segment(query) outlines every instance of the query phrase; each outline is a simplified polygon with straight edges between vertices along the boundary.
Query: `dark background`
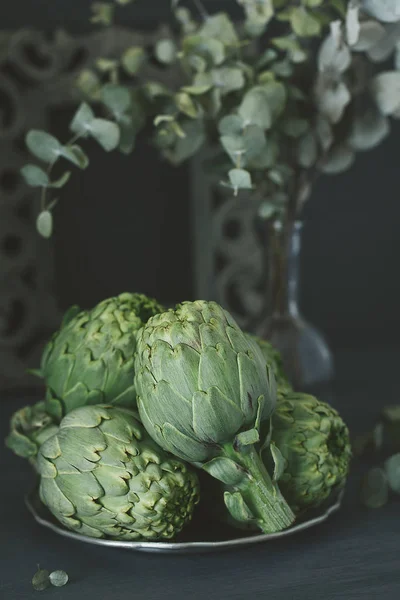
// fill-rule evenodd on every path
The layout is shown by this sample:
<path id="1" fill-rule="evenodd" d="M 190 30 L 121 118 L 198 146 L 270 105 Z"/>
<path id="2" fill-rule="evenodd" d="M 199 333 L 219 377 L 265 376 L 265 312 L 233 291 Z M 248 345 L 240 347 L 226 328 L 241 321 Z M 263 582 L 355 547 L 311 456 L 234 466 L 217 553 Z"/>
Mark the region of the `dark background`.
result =
<path id="1" fill-rule="evenodd" d="M 186 167 L 175 170 L 162 163 L 155 152 L 143 143 L 132 156 L 105 155 L 94 147 L 91 156 L 92 165 L 85 174 L 74 177 L 65 189 L 56 212 L 56 289 L 62 308 L 74 303 L 89 306 L 103 298 L 127 289 L 140 290 L 168 303 L 194 298 L 188 175 Z M 400 256 L 398 162 L 400 143 L 400 125 L 394 122 L 391 136 L 377 150 L 358 156 L 355 166 L 345 175 L 321 178 L 306 209 L 307 225 L 304 231 L 302 305 L 303 313 L 326 333 L 334 347 L 345 346 L 396 344 L 400 333 L 400 293 L 398 266 Z M 0 5 L 0 23 L 2 29 L 34 28 L 50 31 L 61 27 L 72 33 L 82 33 L 89 30 L 90 0 L 69 1 L 65 0 L 14 0 Z M 121 23 L 137 27 L 151 27 L 168 18 L 170 2 L 166 0 L 140 1 L 118 12 Z M 203 1 L 209 9 L 228 8 L 233 1 Z M 67 122 L 66 115 L 54 115 L 55 128 L 61 130 Z"/>

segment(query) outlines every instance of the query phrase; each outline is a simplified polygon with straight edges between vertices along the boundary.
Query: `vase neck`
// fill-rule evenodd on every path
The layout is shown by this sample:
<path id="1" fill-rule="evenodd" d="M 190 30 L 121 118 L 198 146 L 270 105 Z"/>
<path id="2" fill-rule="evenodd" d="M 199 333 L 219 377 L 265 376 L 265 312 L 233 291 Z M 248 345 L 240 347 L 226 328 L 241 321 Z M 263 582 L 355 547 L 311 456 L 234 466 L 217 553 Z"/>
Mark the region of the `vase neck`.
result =
<path id="1" fill-rule="evenodd" d="M 275 221 L 270 224 L 269 233 L 270 241 L 268 254 L 270 290 L 270 310 L 273 316 L 278 317 L 290 316 L 296 319 L 299 315 L 299 275 L 301 244 L 302 223 L 299 221 L 284 223 L 280 221 Z"/>

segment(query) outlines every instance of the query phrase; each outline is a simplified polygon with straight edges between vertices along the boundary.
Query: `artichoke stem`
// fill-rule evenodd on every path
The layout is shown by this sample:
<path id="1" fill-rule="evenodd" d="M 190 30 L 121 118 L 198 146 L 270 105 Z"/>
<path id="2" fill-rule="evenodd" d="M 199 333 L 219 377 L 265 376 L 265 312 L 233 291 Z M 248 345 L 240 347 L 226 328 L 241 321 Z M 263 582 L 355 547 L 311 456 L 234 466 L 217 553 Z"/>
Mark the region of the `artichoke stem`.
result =
<path id="1" fill-rule="evenodd" d="M 245 469 L 249 477 L 244 482 L 234 486 L 235 490 L 240 491 L 243 499 L 253 514 L 261 530 L 265 533 L 274 533 L 287 528 L 295 521 L 295 515 L 280 491 L 277 483 L 273 482 L 256 449 L 255 446 L 248 446 L 245 450 L 236 451 L 231 444 L 224 445 L 224 454 Z"/>

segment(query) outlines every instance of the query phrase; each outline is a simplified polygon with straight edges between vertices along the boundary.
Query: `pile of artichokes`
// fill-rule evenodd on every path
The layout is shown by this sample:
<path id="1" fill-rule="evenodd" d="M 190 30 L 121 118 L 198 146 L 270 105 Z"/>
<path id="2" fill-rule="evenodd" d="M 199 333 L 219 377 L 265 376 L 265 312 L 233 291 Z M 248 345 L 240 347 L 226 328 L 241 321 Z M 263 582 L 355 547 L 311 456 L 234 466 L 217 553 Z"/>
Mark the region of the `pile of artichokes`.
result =
<path id="1" fill-rule="evenodd" d="M 40 478 L 39 497 L 56 519 L 68 528 L 86 536 L 125 540 L 173 540 L 191 520 L 200 499 L 215 515 L 233 525 L 271 533 L 288 528 L 307 511 L 317 507 L 345 485 L 351 454 L 348 429 L 335 409 L 311 396 L 294 392 L 284 373 L 279 354 L 270 344 L 241 330 L 229 313 L 213 301 L 182 302 L 173 309 L 165 310 L 157 301 L 140 294 L 125 293 L 106 300 L 87 312 L 72 307 L 44 350 L 38 373 L 45 385 L 45 400 L 14 413 L 6 443 L 16 454 L 29 460 Z"/>

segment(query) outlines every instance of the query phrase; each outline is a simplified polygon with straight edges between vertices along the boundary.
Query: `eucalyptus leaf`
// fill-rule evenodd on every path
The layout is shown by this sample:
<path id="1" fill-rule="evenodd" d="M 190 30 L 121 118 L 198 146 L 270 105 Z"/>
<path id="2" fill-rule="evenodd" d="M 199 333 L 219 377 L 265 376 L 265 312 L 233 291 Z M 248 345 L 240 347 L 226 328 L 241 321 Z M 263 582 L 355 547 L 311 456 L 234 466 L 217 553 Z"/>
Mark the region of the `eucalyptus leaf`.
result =
<path id="1" fill-rule="evenodd" d="M 90 106 L 86 103 L 82 103 L 75 114 L 71 123 L 70 128 L 72 132 L 85 138 L 89 133 L 90 126 L 93 121 L 95 117 L 93 111 Z"/>
<path id="2" fill-rule="evenodd" d="M 102 147 L 106 152 L 113 150 L 118 147 L 120 139 L 120 132 L 119 128 L 116 124 L 111 121 L 99 118 L 95 118 L 89 125 L 89 130 L 91 135 Z"/>
<path id="3" fill-rule="evenodd" d="M 297 150 L 297 158 L 299 165 L 306 169 L 311 168 L 316 163 L 318 156 L 318 150 L 317 141 L 313 132 L 309 131 L 299 139 Z"/>
<path id="4" fill-rule="evenodd" d="M 380 40 L 384 37 L 386 33 L 385 29 L 379 22 L 371 20 L 363 21 L 360 25 L 360 29 L 359 36 L 357 42 L 353 45 L 352 50 L 355 51 L 364 52 L 372 48 L 377 45 Z"/>
<path id="5" fill-rule="evenodd" d="M 218 127 L 219 133 L 223 136 L 240 136 L 243 132 L 244 123 L 242 117 L 235 115 L 227 115 L 219 121 Z"/>
<path id="6" fill-rule="evenodd" d="M 187 121 L 182 124 L 182 130 L 184 134 L 184 137 L 179 137 L 176 142 L 175 147 L 171 150 L 167 150 L 166 153 L 167 158 L 174 164 L 179 164 L 196 154 L 203 145 L 206 139 L 205 134 L 204 123 L 200 120 L 190 120 L 192 121 Z"/>
<path id="7" fill-rule="evenodd" d="M 21 174 L 27 184 L 33 187 L 47 187 L 49 184 L 49 178 L 47 174 L 39 167 L 32 164 L 28 164 L 21 168 Z"/>
<path id="8" fill-rule="evenodd" d="M 69 579 L 68 575 L 65 571 L 61 570 L 57 570 L 50 573 L 49 578 L 51 584 L 56 587 L 61 587 L 67 584 Z"/>
<path id="9" fill-rule="evenodd" d="M 223 44 L 220 40 L 211 38 L 211 40 L 198 35 L 186 37 L 183 41 L 183 51 L 184 55 L 196 54 L 206 59 L 212 65 L 219 66 L 225 59 L 225 48 Z"/>
<path id="10" fill-rule="evenodd" d="M 316 135 L 320 145 L 324 152 L 329 149 L 332 145 L 334 140 L 332 128 L 329 120 L 322 116 L 318 114 L 315 125 L 315 129 Z"/>
<path id="11" fill-rule="evenodd" d="M 130 154 L 134 148 L 135 144 L 138 127 L 135 124 L 132 117 L 129 115 L 125 115 L 123 119 L 119 121 L 120 137 L 118 149 L 124 154 Z"/>
<path id="12" fill-rule="evenodd" d="M 371 108 L 363 113 L 358 113 L 355 117 L 348 141 L 351 147 L 357 151 L 365 151 L 370 150 L 379 145 L 390 133 L 390 124 L 388 118 L 382 115 L 375 108 Z"/>
<path id="13" fill-rule="evenodd" d="M 351 167 L 354 162 L 355 158 L 354 151 L 350 147 L 345 144 L 341 144 L 333 147 L 328 153 L 322 164 L 321 169 L 323 173 L 330 174 L 337 174 L 342 172 L 346 170 Z"/>
<path id="14" fill-rule="evenodd" d="M 26 144 L 31 153 L 36 157 L 49 164 L 54 163 L 60 155 L 62 146 L 60 142 L 54 137 L 44 131 L 36 130 L 30 130 L 26 137 Z"/>
<path id="15" fill-rule="evenodd" d="M 316 87 L 315 89 L 316 101 L 318 108 L 321 114 L 328 119 L 331 124 L 336 124 L 342 119 L 344 112 L 351 99 L 350 91 L 344 82 L 338 82 L 323 73 L 318 78 Z"/>
<path id="16" fill-rule="evenodd" d="M 235 166 L 239 167 L 243 167 L 255 161 L 263 151 L 266 146 L 266 139 L 264 131 L 259 127 L 255 125 L 246 126 L 241 135 L 229 135 L 221 136 L 220 140 L 222 145 L 230 157 Z"/>
<path id="17" fill-rule="evenodd" d="M 278 61 L 273 64 L 271 68 L 274 74 L 278 77 L 284 78 L 288 78 L 292 76 L 294 71 L 291 62 L 288 58 L 285 58 L 284 60 Z"/>
<path id="18" fill-rule="evenodd" d="M 96 65 L 98 69 L 102 72 L 107 73 L 116 72 L 114 71 L 118 70 L 119 64 L 118 60 L 114 59 L 102 58 L 98 58 L 96 61 Z"/>
<path id="19" fill-rule="evenodd" d="M 375 63 L 380 63 L 385 61 L 390 58 L 396 47 L 400 39 L 400 21 L 395 23 L 389 24 L 384 27 L 385 32 L 383 36 L 378 40 L 376 44 L 367 50 L 368 59 Z"/>
<path id="20" fill-rule="evenodd" d="M 42 569 L 38 569 L 38 570 L 35 574 L 32 579 L 32 585 L 36 592 L 37 591 L 43 591 L 49 587 L 50 586 L 49 573 L 47 570 Z"/>
<path id="21" fill-rule="evenodd" d="M 206 38 L 213 38 L 218 39 L 226 46 L 238 46 L 239 40 L 234 25 L 226 13 L 220 13 L 210 16 L 205 19 L 204 25 L 200 28 L 199 33 L 202 36 Z"/>
<path id="22" fill-rule="evenodd" d="M 363 504 L 369 508 L 380 508 L 386 504 L 388 500 L 389 489 L 387 476 L 384 470 L 380 468 L 373 468 L 368 473 L 364 479 L 361 492 Z"/>
<path id="23" fill-rule="evenodd" d="M 385 470 L 389 485 L 392 491 L 400 495 L 400 453 L 399 453 L 392 456 L 385 461 Z"/>
<path id="24" fill-rule="evenodd" d="M 347 41 L 350 46 L 354 46 L 357 42 L 359 38 L 361 26 L 360 23 L 360 6 L 358 0 L 350 0 L 348 7 L 346 18 L 346 35 Z"/>
<path id="25" fill-rule="evenodd" d="M 76 145 L 69 146 L 61 146 L 61 155 L 66 159 L 73 163 L 75 165 L 82 169 L 86 169 L 89 164 L 89 158 L 80 146 Z"/>
<path id="26" fill-rule="evenodd" d="M 389 71 L 378 74 L 371 80 L 371 93 L 381 113 L 389 116 L 395 112 L 400 108 L 400 72 L 396 71 Z"/>
<path id="27" fill-rule="evenodd" d="M 90 20 L 92 23 L 107 26 L 111 25 L 113 20 L 114 12 L 114 7 L 111 3 L 107 2 L 93 2 L 91 5 L 91 9 L 93 14 Z"/>
<path id="28" fill-rule="evenodd" d="M 220 88 L 221 94 L 224 95 L 231 92 L 239 90 L 243 88 L 245 84 L 245 79 L 243 73 L 239 68 L 223 67 L 224 68 L 214 69 L 211 71 L 212 83 L 214 86 Z"/>
<path id="29" fill-rule="evenodd" d="M 129 90 L 123 86 L 111 84 L 106 84 L 101 91 L 101 95 L 102 101 L 117 119 L 130 108 L 131 102 L 131 96 Z"/>
<path id="30" fill-rule="evenodd" d="M 272 203 L 267 201 L 263 201 L 260 206 L 258 210 L 258 213 L 259 217 L 266 220 L 272 217 L 276 212 L 276 206 Z"/>
<path id="31" fill-rule="evenodd" d="M 175 44 L 173 40 L 167 38 L 160 40 L 156 43 L 155 50 L 155 54 L 157 58 L 161 63 L 169 65 L 175 61 L 177 54 L 177 49 Z"/>
<path id="32" fill-rule="evenodd" d="M 318 36 L 321 32 L 322 27 L 319 21 L 315 18 L 311 12 L 306 10 L 305 6 L 299 6 L 294 8 L 291 14 L 291 24 L 294 32 L 300 37 L 311 37 Z"/>
<path id="33" fill-rule="evenodd" d="M 361 0 L 363 10 L 380 21 L 385 22 L 395 22 L 400 20 L 400 0 Z"/>
<path id="34" fill-rule="evenodd" d="M 264 129 L 269 129 L 272 125 L 274 119 L 277 118 L 284 108 L 286 99 L 286 95 L 284 86 L 278 82 L 271 81 L 263 85 L 251 88 L 246 94 L 238 110 L 239 114 L 246 123 L 257 125 Z"/>
<path id="35" fill-rule="evenodd" d="M 100 96 L 101 88 L 101 83 L 100 79 L 97 74 L 92 71 L 88 69 L 83 69 L 79 74 L 76 81 L 77 86 L 84 96 L 91 100 L 99 100 Z"/>
<path id="36" fill-rule="evenodd" d="M 53 218 L 52 213 L 48 210 L 40 212 L 37 218 L 36 223 L 36 228 L 39 234 L 43 237 L 47 239 L 51 237 L 53 229 Z"/>
<path id="37" fill-rule="evenodd" d="M 49 183 L 48 187 L 59 189 L 63 187 L 69 180 L 71 175 L 71 171 L 67 171 L 61 176 L 56 180 Z"/>
<path id="38" fill-rule="evenodd" d="M 147 55 L 144 49 L 137 46 L 133 46 L 124 51 L 121 59 L 121 63 L 126 73 L 130 75 L 136 75 L 145 62 L 147 57 Z"/>
<path id="39" fill-rule="evenodd" d="M 233 169 L 228 172 L 230 182 L 234 190 L 234 194 L 237 195 L 239 190 L 247 190 L 252 189 L 251 173 L 243 169 Z"/>
<path id="40" fill-rule="evenodd" d="M 195 103 L 187 92 L 181 92 L 175 95 L 175 102 L 178 109 L 184 114 L 192 118 L 197 118 L 199 115 L 199 111 Z"/>
<path id="41" fill-rule="evenodd" d="M 208 83 L 210 84 L 203 85 L 199 85 L 185 86 L 181 88 L 182 91 L 191 95 L 198 96 L 203 95 L 209 91 L 212 87 L 212 83 Z"/>
<path id="42" fill-rule="evenodd" d="M 329 72 L 333 71 L 339 73 L 343 73 L 348 69 L 351 64 L 351 53 L 347 45 L 335 39 L 335 35 L 332 31 L 322 44 L 318 56 L 318 67 L 321 72 L 327 71 Z"/>

